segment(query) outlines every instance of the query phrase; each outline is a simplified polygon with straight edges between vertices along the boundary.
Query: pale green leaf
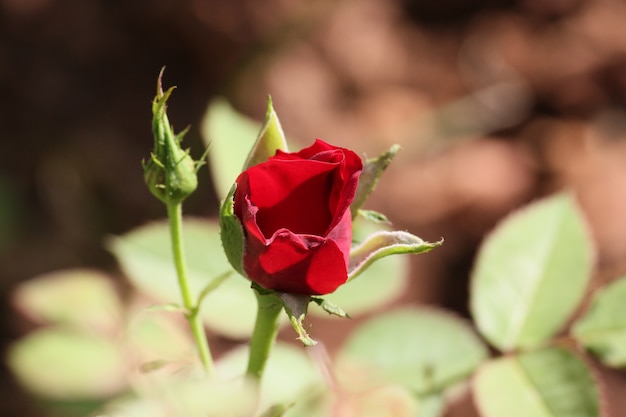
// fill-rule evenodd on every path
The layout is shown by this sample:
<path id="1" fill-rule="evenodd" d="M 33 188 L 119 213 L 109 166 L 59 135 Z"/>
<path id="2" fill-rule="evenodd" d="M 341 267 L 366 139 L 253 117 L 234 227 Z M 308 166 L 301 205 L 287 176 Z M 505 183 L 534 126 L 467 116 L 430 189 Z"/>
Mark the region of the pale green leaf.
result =
<path id="1" fill-rule="evenodd" d="M 110 239 L 108 246 L 117 258 L 132 284 L 145 293 L 163 302 L 181 303 L 180 292 L 172 258 L 168 223 L 158 222 L 137 229 L 125 235 Z M 206 296 L 201 309 L 201 315 L 206 324 L 215 331 L 229 337 L 242 338 L 249 336 L 253 328 L 256 312 L 256 301 L 248 280 L 239 276 L 234 276 L 222 282 L 217 289 Z M 196 300 L 208 285 L 231 268 L 224 253 L 219 236 L 219 228 L 216 223 L 204 220 L 185 218 L 183 233 L 190 287 Z"/>
<path id="2" fill-rule="evenodd" d="M 191 362 L 195 357 L 195 347 L 192 341 L 185 321 L 181 311 L 176 314 L 166 310 L 157 310 L 149 308 L 141 310 L 133 313 L 128 324 L 126 334 L 126 340 L 129 352 L 132 352 L 137 361 L 143 367 L 148 363 L 158 362 L 173 363 Z"/>
<path id="3" fill-rule="evenodd" d="M 225 100 L 221 98 L 211 102 L 204 117 L 201 128 L 203 137 L 206 144 L 211 146 L 209 154 L 209 163 L 214 183 L 219 199 L 223 199 L 228 193 L 235 180 L 243 168 L 247 157 L 259 133 L 262 124 L 240 114 Z"/>
<path id="4" fill-rule="evenodd" d="M 600 410 L 598 390 L 590 372 L 582 361 L 569 351 L 561 348 L 549 348 L 516 356 L 505 357 L 488 363 L 479 369 L 475 377 L 473 390 L 475 401 L 482 417 L 597 417 L 603 415 Z"/>
<path id="5" fill-rule="evenodd" d="M 278 342 L 273 348 L 266 365 L 261 385 L 261 396 L 258 410 L 265 410 L 278 404 L 283 404 L 290 407 L 287 411 L 287 415 L 298 416 L 291 411 L 296 411 L 298 402 L 306 402 L 311 396 L 317 398 L 319 389 L 324 386 L 323 378 L 307 356 L 303 348 L 285 344 Z M 244 346 L 229 352 L 216 363 L 216 370 L 219 377 L 226 380 L 239 377 L 245 373 L 248 357 L 248 347 Z"/>
<path id="6" fill-rule="evenodd" d="M 202 289 L 198 297 L 196 304 L 197 306 L 201 306 L 204 299 L 208 295 L 219 288 L 222 284 L 232 276 L 236 274 L 234 270 L 232 271 L 228 271 L 216 277 Z"/>
<path id="7" fill-rule="evenodd" d="M 339 360 L 348 367 L 352 366 L 361 367 L 372 373 L 373 377 L 404 385 L 416 394 L 421 395 L 442 391 L 468 377 L 477 365 L 487 358 L 487 349 L 465 322 L 447 313 L 432 309 L 404 308 L 378 315 L 360 326 L 347 341 L 339 353 Z"/>
<path id="8" fill-rule="evenodd" d="M 121 397 L 107 405 L 98 415 L 102 417 L 192 417 L 253 416 L 256 403 L 254 387 L 239 378 L 232 378 L 227 380 L 206 378 L 191 378 L 178 375 L 170 375 L 170 377 L 161 379 L 151 378 L 149 384 L 145 384 L 140 391 L 141 395 L 136 397 L 127 396 Z"/>
<path id="9" fill-rule="evenodd" d="M 442 417 L 444 414 L 446 404 L 445 400 L 443 396 L 439 394 L 433 394 L 429 395 L 418 397 L 419 403 L 418 413 L 416 417 Z"/>
<path id="10" fill-rule="evenodd" d="M 251 385 L 246 385 L 239 379 L 222 380 L 214 379 L 189 378 L 181 380 L 175 380 L 168 384 L 169 395 L 166 400 L 172 410 L 172 414 L 178 417 L 235 416 L 251 416 L 256 404 L 254 390 Z"/>
<path id="11" fill-rule="evenodd" d="M 121 315 L 121 304 L 113 284 L 111 277 L 99 271 L 87 269 L 72 269 L 48 273 L 29 280 L 19 285 L 13 294 L 13 302 L 19 310 L 34 320 L 52 324 L 68 324 L 77 325 L 92 330 L 98 330 L 104 332 L 110 332 L 120 325 Z"/>
<path id="12" fill-rule="evenodd" d="M 43 397 L 69 400 L 105 398 L 122 391 L 126 387 L 125 360 L 116 342 L 92 334 L 60 327 L 52 327 L 37 331 L 21 339 L 10 347 L 7 363 L 20 383 L 30 391 Z"/>
<path id="13" fill-rule="evenodd" d="M 471 280 L 471 310 L 479 330 L 494 346 L 506 351 L 518 348 L 531 348 L 541 345 L 557 333 L 580 302 L 590 279 L 593 260 L 593 250 L 583 217 L 573 197 L 568 194 L 558 194 L 532 204 L 506 218 L 485 241 L 479 251 Z"/>
<path id="14" fill-rule="evenodd" d="M 574 338 L 586 348 L 597 356 L 606 365 L 617 367 L 626 367 L 626 277 L 622 277 L 599 291 L 595 294 L 589 311 L 574 324 L 572 331 Z"/>

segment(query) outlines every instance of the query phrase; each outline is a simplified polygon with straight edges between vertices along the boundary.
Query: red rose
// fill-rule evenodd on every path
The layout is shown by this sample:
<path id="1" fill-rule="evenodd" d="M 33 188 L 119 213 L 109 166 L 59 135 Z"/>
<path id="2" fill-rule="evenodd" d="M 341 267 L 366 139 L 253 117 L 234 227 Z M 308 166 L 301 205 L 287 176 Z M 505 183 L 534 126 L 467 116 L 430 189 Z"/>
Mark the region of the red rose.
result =
<path id="1" fill-rule="evenodd" d="M 347 269 L 352 236 L 350 205 L 354 198 L 360 173 L 363 167 L 361 159 L 352 151 L 330 145 L 318 139 L 313 145 L 295 153 L 278 152 L 267 161 L 251 167 L 239 175 L 234 196 L 234 214 L 243 225 L 244 237 L 243 267 L 248 278 L 266 289 L 287 293 L 310 295 L 328 294 L 347 281 Z"/>

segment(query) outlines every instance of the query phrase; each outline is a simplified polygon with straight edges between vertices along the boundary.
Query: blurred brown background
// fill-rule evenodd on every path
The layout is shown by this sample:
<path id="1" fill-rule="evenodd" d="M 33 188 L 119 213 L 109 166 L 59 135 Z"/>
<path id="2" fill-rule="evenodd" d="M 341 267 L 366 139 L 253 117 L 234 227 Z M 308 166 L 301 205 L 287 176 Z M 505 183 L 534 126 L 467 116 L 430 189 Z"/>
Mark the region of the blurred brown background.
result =
<path id="1" fill-rule="evenodd" d="M 152 199 L 143 183 L 140 162 L 151 150 L 150 105 L 160 67 L 167 65 L 164 84 L 178 86 L 170 103 L 170 119 L 178 130 L 191 123 L 187 143 L 198 156 L 202 151 L 199 127 L 209 99 L 223 94 L 241 111 L 259 120 L 263 115 L 266 95 L 270 93 L 288 136 L 307 143 L 316 137 L 374 156 L 396 142 L 404 148 L 380 183 L 369 207 L 383 211 L 398 226 L 432 241 L 445 236 L 445 246 L 424 257 L 414 257 L 410 301 L 440 305 L 467 316 L 467 279 L 478 243 L 496 222 L 511 210 L 535 198 L 566 187 L 575 190 L 587 215 L 600 253 L 594 288 L 616 278 L 626 270 L 626 116 L 626 3 L 618 0 L 482 0 L 229 0 L 0 0 L 0 340 L 4 347 L 25 330 L 9 305 L 9 292 L 14 284 L 38 274 L 65 267 L 90 266 L 117 272 L 113 259 L 102 247 L 103 236 L 122 233 L 164 215 L 162 206 Z M 36 415 L 4 368 L 0 384 L 0 416 Z M 187 213 L 214 217 L 218 205 L 207 172 L 202 170 L 201 187 L 186 206 Z M 603 379 L 611 389 L 608 399 L 611 412 L 620 416 L 620 390 L 626 387 L 626 377 L 614 371 L 602 371 Z M 474 416 L 467 399 L 450 409 L 449 416 Z"/>

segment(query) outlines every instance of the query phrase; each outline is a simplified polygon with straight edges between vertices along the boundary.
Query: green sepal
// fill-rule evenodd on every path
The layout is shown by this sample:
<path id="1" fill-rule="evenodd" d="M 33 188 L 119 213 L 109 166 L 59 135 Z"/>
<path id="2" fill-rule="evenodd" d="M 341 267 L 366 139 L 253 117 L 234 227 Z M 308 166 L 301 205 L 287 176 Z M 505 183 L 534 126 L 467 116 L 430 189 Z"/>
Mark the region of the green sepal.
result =
<path id="1" fill-rule="evenodd" d="M 310 297 L 310 301 L 314 302 L 322 308 L 326 312 L 331 315 L 334 315 L 343 318 L 350 318 L 350 316 L 342 309 L 338 306 L 331 302 L 323 298 L 319 297 Z"/>
<path id="2" fill-rule="evenodd" d="M 375 261 L 384 257 L 395 254 L 417 254 L 427 252 L 439 246 L 443 243 L 443 239 L 435 243 L 428 242 L 412 234 L 402 231 L 380 231 L 370 235 L 360 244 L 351 250 L 348 271 L 348 282 L 356 277 Z"/>
<path id="3" fill-rule="evenodd" d="M 246 277 L 243 267 L 244 233 L 243 228 L 239 220 L 234 213 L 234 194 L 236 187 L 235 183 L 220 208 L 220 237 L 227 258 L 229 262 L 236 271 Z"/>
<path id="4" fill-rule="evenodd" d="M 360 209 L 363 205 L 376 186 L 377 183 L 384 170 L 388 167 L 392 160 L 400 149 L 400 145 L 392 145 L 386 152 L 375 158 L 367 159 L 364 163 L 363 170 L 359 178 L 359 183 L 357 188 L 355 197 L 350 207 L 352 216 L 352 218 L 356 217 Z"/>
<path id="5" fill-rule="evenodd" d="M 265 120 L 258 135 L 257 139 L 250 151 L 243 168 L 245 170 L 253 166 L 266 161 L 275 154 L 277 150 L 288 151 L 288 149 L 284 133 L 277 115 L 273 107 L 273 104 L 270 96 L 268 96 L 268 102 Z"/>
<path id="6" fill-rule="evenodd" d="M 298 334 L 298 339 L 306 346 L 313 346 L 318 343 L 310 337 L 304 327 L 303 322 L 308 309 L 308 305 L 311 300 L 311 297 L 307 295 L 303 295 L 283 293 L 275 293 L 282 300 L 285 311 L 288 316 L 293 328 Z"/>

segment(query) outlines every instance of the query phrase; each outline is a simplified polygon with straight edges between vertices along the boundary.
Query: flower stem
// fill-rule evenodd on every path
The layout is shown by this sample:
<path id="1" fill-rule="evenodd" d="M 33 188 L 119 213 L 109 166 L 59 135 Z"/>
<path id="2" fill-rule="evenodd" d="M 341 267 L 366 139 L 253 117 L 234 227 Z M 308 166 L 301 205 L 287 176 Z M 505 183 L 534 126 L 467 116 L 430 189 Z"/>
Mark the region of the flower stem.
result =
<path id="1" fill-rule="evenodd" d="M 207 374 L 213 373 L 213 362 L 203 324 L 199 315 L 200 310 L 200 306 L 195 304 L 188 282 L 184 256 L 184 247 L 182 239 L 182 203 L 168 203 L 167 206 L 173 255 L 175 265 L 184 308 L 187 311 L 185 315 L 189 324 L 202 364 Z"/>
<path id="2" fill-rule="evenodd" d="M 262 377 L 267 360 L 276 338 L 278 330 L 278 318 L 283 306 L 279 299 L 271 294 L 264 295 L 255 290 L 258 304 L 258 308 L 256 320 L 250 344 L 250 349 L 248 365 L 246 374 L 260 381 Z"/>

